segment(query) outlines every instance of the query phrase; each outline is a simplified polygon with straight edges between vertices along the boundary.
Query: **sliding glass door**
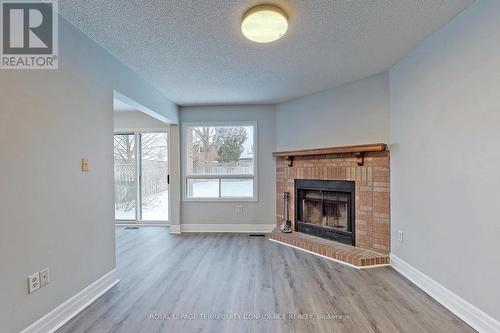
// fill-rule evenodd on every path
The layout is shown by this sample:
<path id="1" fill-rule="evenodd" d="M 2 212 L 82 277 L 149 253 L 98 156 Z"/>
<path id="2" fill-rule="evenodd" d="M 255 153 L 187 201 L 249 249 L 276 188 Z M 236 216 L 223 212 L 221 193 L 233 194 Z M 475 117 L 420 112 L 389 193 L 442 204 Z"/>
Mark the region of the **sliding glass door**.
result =
<path id="1" fill-rule="evenodd" d="M 168 218 L 168 186 L 169 180 L 168 157 L 168 132 L 137 132 L 135 133 L 115 134 L 114 140 L 115 170 L 115 218 L 117 223 L 152 222 L 166 222 Z"/>
<path id="2" fill-rule="evenodd" d="M 114 137 L 114 167 L 115 189 L 115 219 L 128 221 L 132 220 L 136 220 L 136 214 L 137 208 L 136 202 L 137 190 L 137 177 L 136 138 L 135 134 L 116 134 Z"/>
<path id="3" fill-rule="evenodd" d="M 169 179 L 168 168 L 168 156 L 167 133 L 140 133 L 141 151 L 141 175 L 140 179 L 141 189 L 141 218 L 145 221 L 164 221 L 168 220 L 168 183 Z"/>

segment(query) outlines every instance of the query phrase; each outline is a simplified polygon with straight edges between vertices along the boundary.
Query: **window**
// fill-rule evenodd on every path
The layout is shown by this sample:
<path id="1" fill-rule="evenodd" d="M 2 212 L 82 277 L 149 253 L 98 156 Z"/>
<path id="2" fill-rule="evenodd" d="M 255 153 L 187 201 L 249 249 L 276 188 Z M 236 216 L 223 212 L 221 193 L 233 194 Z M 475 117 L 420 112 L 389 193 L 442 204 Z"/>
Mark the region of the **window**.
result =
<path id="1" fill-rule="evenodd" d="M 115 219 L 130 222 L 140 221 L 157 222 L 168 221 L 168 136 L 167 132 L 134 132 L 136 133 L 114 134 L 114 141 L 115 206 Z"/>
<path id="2" fill-rule="evenodd" d="M 256 200 L 256 123 L 212 124 L 201 124 L 184 124 L 183 129 L 185 143 L 184 174 L 185 179 L 184 186 L 184 199 L 189 200 Z"/>

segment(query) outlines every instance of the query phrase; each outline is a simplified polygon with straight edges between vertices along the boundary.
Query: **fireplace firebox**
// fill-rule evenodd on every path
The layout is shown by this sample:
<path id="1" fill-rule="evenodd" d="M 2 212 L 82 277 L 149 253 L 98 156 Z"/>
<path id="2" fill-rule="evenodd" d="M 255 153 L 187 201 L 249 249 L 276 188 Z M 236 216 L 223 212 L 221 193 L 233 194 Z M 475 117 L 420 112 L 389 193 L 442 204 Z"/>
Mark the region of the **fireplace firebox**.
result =
<path id="1" fill-rule="evenodd" d="M 324 238 L 333 240 L 355 246 L 355 183 L 351 181 L 323 180 L 313 180 L 295 179 L 295 230 Z"/>

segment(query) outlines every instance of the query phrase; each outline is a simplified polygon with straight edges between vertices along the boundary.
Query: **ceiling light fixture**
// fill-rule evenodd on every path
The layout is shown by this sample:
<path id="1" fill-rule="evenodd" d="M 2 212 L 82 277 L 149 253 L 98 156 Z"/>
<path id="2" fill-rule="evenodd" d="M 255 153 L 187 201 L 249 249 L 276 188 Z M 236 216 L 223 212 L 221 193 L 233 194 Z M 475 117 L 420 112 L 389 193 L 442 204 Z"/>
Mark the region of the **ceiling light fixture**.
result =
<path id="1" fill-rule="evenodd" d="M 260 5 L 251 8 L 244 14 L 241 26 L 242 33 L 249 40 L 259 43 L 267 43 L 272 42 L 282 37 L 286 32 L 288 28 L 288 19 L 286 13 L 279 7 L 272 5 Z"/>

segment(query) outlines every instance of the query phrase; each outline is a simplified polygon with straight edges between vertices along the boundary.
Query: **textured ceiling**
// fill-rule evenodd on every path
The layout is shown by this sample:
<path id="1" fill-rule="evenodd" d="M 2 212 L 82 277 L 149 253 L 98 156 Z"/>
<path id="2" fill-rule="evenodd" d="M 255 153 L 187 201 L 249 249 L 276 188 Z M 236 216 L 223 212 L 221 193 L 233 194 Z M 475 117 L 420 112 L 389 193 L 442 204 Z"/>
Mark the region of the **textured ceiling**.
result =
<path id="1" fill-rule="evenodd" d="M 441 28 L 474 0 L 292 0 L 288 1 L 226 0 L 107 0 L 103 1 L 59 0 L 60 14 L 157 87 L 168 97 L 179 105 L 216 104 L 268 103 L 280 102 L 330 88 L 387 70 L 434 31 Z M 261 3 L 277 3 L 288 13 L 290 24 L 288 32 L 282 39 L 270 44 L 258 44 L 246 40 L 240 32 L 241 17 L 248 8 Z"/>

